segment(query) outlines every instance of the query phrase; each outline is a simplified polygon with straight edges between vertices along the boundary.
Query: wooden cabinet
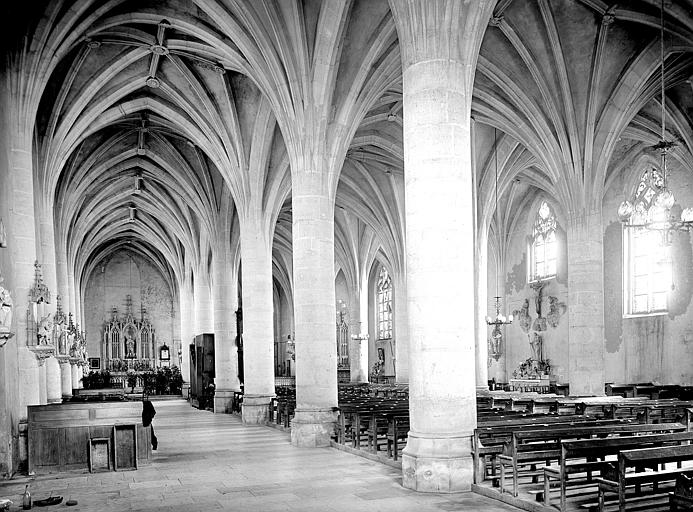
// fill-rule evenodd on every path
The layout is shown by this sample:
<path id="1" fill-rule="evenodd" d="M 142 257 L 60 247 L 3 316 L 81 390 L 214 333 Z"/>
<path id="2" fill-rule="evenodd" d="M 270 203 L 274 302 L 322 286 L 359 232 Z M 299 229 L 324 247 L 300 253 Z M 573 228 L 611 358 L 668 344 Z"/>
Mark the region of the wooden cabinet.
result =
<path id="1" fill-rule="evenodd" d="M 39 474 L 75 470 L 89 470 L 89 464 L 93 439 L 110 439 L 109 448 L 113 453 L 109 453 L 109 469 L 134 469 L 140 464 L 147 464 L 151 459 L 150 428 L 141 426 L 142 402 L 106 402 L 90 403 L 70 403 L 28 407 L 28 427 L 29 471 Z"/>

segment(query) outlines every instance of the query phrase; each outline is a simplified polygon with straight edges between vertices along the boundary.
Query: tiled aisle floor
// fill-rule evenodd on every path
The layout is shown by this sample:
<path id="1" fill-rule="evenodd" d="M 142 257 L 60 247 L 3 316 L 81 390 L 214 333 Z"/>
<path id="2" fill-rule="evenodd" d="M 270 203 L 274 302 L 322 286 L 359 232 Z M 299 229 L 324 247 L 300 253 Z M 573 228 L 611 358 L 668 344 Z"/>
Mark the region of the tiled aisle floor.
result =
<path id="1" fill-rule="evenodd" d="M 516 511 L 517 509 L 472 493 L 449 495 L 420 494 L 402 488 L 400 470 L 334 449 L 301 449 L 290 446 L 288 434 L 268 427 L 245 427 L 236 416 L 214 414 L 191 408 L 185 401 L 155 401 L 157 413 L 153 423 L 159 442 L 159 450 L 154 452 L 153 463 L 135 471 L 86 474 L 67 474 L 39 477 L 30 485 L 34 499 L 46 498 L 50 493 L 77 500 L 79 506 L 67 507 L 63 504 L 40 510 L 103 511 L 150 510 L 191 512 L 213 510 L 253 511 L 348 512 L 464 511 L 485 512 Z M 24 486 L 22 482 L 0 482 L 0 497 L 8 497 L 16 503 L 11 510 L 18 510 Z"/>

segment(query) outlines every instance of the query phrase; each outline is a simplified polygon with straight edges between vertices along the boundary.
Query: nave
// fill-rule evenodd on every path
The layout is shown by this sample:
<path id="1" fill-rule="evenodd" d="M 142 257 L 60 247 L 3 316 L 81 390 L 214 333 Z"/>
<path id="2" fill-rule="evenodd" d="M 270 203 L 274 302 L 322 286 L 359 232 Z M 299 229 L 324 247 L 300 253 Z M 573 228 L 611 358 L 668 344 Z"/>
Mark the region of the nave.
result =
<path id="1" fill-rule="evenodd" d="M 288 433 L 268 427 L 243 425 L 239 416 L 217 414 L 192 408 L 183 400 L 154 401 L 157 414 L 153 422 L 160 444 L 151 464 L 132 471 L 85 474 L 69 473 L 38 477 L 29 484 L 34 499 L 46 498 L 49 494 L 79 501 L 72 511 L 118 512 L 128 510 L 168 511 L 222 510 L 271 512 L 276 511 L 343 511 L 384 512 L 472 510 L 480 512 L 512 511 L 517 509 L 473 493 L 450 495 L 418 493 L 401 487 L 401 472 L 391 467 L 331 448 L 305 449 L 291 446 Z M 27 479 L 0 482 L 0 498 L 10 498 L 14 503 L 12 510 L 17 510 Z"/>

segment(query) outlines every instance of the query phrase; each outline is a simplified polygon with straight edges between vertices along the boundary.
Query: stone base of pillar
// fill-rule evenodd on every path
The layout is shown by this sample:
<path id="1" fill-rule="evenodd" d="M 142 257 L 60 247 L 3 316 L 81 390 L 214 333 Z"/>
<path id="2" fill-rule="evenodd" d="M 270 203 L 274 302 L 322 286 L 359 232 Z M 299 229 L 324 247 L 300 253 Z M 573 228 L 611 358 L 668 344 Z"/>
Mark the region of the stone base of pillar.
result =
<path id="1" fill-rule="evenodd" d="M 334 431 L 335 424 L 337 420 L 337 411 L 330 409 L 322 409 L 318 410 L 296 410 L 294 417 L 291 423 L 291 445 L 299 447 L 323 447 L 330 446 L 330 441 Z"/>
<path id="2" fill-rule="evenodd" d="M 234 395 L 234 390 L 216 389 L 214 399 L 214 413 L 229 414 L 232 412 L 232 408 Z"/>
<path id="3" fill-rule="evenodd" d="M 473 462 L 470 454 L 472 447 L 471 436 L 447 437 L 424 437 L 424 435 L 410 432 L 408 438 L 407 444 L 403 452 L 402 459 L 403 487 L 420 492 L 449 493 L 470 491 L 473 480 Z"/>
<path id="4" fill-rule="evenodd" d="M 245 424 L 267 424 L 269 417 L 269 404 L 272 396 L 266 395 L 249 395 L 245 394 L 243 398 L 242 411 L 242 422 Z"/>

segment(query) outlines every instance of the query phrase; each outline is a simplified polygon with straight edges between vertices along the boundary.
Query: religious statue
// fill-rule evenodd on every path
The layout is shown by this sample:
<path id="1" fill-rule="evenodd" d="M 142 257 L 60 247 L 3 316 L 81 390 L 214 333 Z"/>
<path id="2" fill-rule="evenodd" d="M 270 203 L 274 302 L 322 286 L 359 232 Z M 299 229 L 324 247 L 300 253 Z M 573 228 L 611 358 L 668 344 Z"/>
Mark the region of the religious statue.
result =
<path id="1" fill-rule="evenodd" d="M 534 289 L 535 293 L 534 302 L 535 300 L 535 309 L 537 316 L 532 326 L 532 330 L 540 332 L 547 330 L 546 318 L 542 317 L 543 289 L 546 283 L 540 282 L 531 284 L 532 289 Z"/>
<path id="2" fill-rule="evenodd" d="M 550 310 L 547 316 L 547 320 L 550 326 L 554 328 L 558 326 L 561 316 L 566 313 L 567 308 L 566 304 L 559 301 L 557 297 L 549 296 L 549 306 Z"/>
<path id="3" fill-rule="evenodd" d="M 68 350 L 68 347 L 72 347 L 74 343 L 75 338 L 75 334 L 71 330 L 67 330 L 67 332 L 62 333 L 59 338 L 58 342 L 59 346 L 58 348 L 59 354 L 66 355 Z"/>
<path id="4" fill-rule="evenodd" d="M 11 328 L 12 320 L 12 313 L 13 303 L 10 291 L 1 286 L 3 279 L 0 275 L 0 333 L 9 333 Z"/>
<path id="5" fill-rule="evenodd" d="M 135 341 L 132 337 L 128 336 L 125 341 L 126 354 L 126 358 L 136 358 L 136 354 L 135 352 L 136 348 Z"/>
<path id="6" fill-rule="evenodd" d="M 50 345 L 52 341 L 53 322 L 51 316 L 52 315 L 46 315 L 40 320 L 37 335 L 38 345 Z"/>
<path id="7" fill-rule="evenodd" d="M 519 325 L 523 332 L 528 333 L 530 328 L 531 322 L 531 317 L 529 314 L 529 300 L 525 298 L 522 308 L 519 310 L 514 310 L 513 314 L 517 320 Z"/>
<path id="8" fill-rule="evenodd" d="M 502 354 L 501 350 L 501 346 L 503 335 L 499 325 L 497 324 L 493 328 L 489 342 L 489 355 L 497 361 L 499 360 Z"/>
<path id="9" fill-rule="evenodd" d="M 541 336 L 535 332 L 532 337 L 530 341 L 530 345 L 532 350 L 532 359 L 535 361 L 543 361 L 543 340 Z"/>

